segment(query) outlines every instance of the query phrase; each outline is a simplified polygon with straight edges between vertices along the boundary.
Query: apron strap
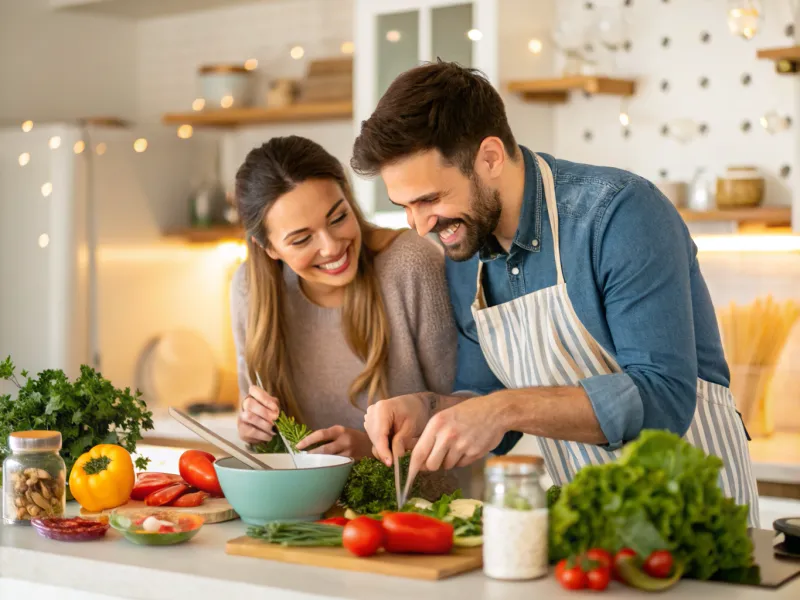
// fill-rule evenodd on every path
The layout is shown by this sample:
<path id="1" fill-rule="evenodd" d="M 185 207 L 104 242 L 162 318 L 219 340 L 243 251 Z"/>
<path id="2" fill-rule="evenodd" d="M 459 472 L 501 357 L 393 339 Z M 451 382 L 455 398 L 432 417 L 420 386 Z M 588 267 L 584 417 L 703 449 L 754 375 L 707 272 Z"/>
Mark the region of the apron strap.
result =
<path id="1" fill-rule="evenodd" d="M 477 308 L 480 310 L 487 308 L 483 291 L 482 284 L 482 280 L 483 262 L 479 260 L 478 263 L 477 273 L 476 292 L 474 303 L 477 304 Z"/>
<path id="2" fill-rule="evenodd" d="M 544 186 L 544 191 L 547 209 L 552 235 L 556 270 L 557 274 L 557 283 L 560 285 L 564 283 L 564 279 L 560 256 L 558 215 L 554 182 L 551 169 L 546 161 L 538 155 L 535 154 L 540 170 Z"/>

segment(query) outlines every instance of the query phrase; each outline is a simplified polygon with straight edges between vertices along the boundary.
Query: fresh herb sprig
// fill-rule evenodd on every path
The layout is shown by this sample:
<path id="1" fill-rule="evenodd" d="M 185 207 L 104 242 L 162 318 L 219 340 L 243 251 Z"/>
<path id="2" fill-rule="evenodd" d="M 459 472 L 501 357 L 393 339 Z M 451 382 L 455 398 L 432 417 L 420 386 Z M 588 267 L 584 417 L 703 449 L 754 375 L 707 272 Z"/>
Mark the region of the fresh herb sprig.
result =
<path id="1" fill-rule="evenodd" d="M 79 456 L 99 443 L 118 444 L 133 454 L 144 430 L 153 430 L 152 413 L 147 408 L 138 391 L 132 393 L 130 388 L 118 389 L 98 372 L 86 365 L 81 366 L 80 375 L 74 382 L 70 381 L 62 370 L 44 370 L 35 377 L 29 377 L 28 371 L 22 370 L 19 374 L 23 381 L 17 378 L 15 366 L 10 356 L 0 363 L 0 380 L 8 381 L 17 388 L 16 399 L 10 394 L 0 395 L 0 462 L 9 454 L 8 437 L 12 432 L 30 430 L 58 430 L 62 436 L 62 449 L 60 453 L 65 462 L 68 474 Z M 139 470 L 145 470 L 150 459 L 139 456 L 134 463 Z"/>
<path id="2" fill-rule="evenodd" d="M 285 412 L 281 411 L 275 422 L 275 428 L 285 437 L 287 441 L 292 447 L 292 451 L 296 453 L 298 452 L 296 445 L 303 439 L 314 432 L 304 424 L 296 422 L 295 418 L 288 416 Z M 257 453 L 289 453 L 279 435 L 275 435 L 269 442 L 263 442 L 259 444 L 253 445 L 253 451 Z M 312 449 L 320 444 L 316 444 L 307 449 Z"/>

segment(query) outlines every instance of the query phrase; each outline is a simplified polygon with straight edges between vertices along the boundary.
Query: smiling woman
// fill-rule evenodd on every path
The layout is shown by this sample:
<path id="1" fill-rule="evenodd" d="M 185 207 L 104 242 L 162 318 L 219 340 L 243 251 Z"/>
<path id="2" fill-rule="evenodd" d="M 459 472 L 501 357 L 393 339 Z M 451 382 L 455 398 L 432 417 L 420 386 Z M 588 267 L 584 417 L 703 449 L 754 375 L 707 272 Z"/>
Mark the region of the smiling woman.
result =
<path id="1" fill-rule="evenodd" d="M 315 430 L 313 442 L 322 445 L 310 451 L 359 457 L 371 455 L 371 444 L 363 429 L 366 406 L 383 398 L 418 392 L 451 390 L 455 370 L 456 334 L 446 287 L 443 253 L 436 245 L 408 230 L 388 241 L 364 220 L 339 161 L 310 139 L 291 137 L 273 139 L 250 152 L 237 175 L 236 193 L 239 211 L 248 234 L 249 259 L 234 275 L 231 300 L 242 406 L 239 418 L 239 436 L 251 444 L 270 440 L 280 410 Z M 254 386 L 258 372 L 265 389 Z M 382 237 L 381 249 L 373 242 Z"/>

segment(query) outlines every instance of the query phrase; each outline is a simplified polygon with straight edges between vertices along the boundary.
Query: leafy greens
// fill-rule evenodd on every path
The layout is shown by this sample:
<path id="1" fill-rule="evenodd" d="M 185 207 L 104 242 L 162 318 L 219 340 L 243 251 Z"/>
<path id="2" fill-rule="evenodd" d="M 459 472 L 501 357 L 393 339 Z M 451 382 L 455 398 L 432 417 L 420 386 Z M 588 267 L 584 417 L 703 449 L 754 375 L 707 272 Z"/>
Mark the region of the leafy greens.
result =
<path id="1" fill-rule="evenodd" d="M 60 453 L 65 462 L 68 474 L 79 456 L 99 443 L 117 444 L 134 454 L 137 442 L 142 439 L 142 431 L 153 429 L 152 412 L 148 411 L 139 391 L 132 393 L 128 387 L 122 390 L 116 388 L 98 372 L 86 365 L 81 366 L 79 377 L 72 383 L 61 370 L 44 370 L 35 378 L 28 378 L 28 371 L 22 370 L 19 375 L 26 380 L 22 384 L 16 377 L 16 369 L 10 356 L 0 363 L 0 380 L 7 380 L 19 389 L 15 399 L 10 394 L 0 395 L 0 463 L 9 454 L 8 439 L 12 432 L 30 430 L 58 430 L 62 436 L 62 449 Z M 149 459 L 140 456 L 136 458 L 135 465 L 140 470 L 146 469 Z"/>
<path id="2" fill-rule="evenodd" d="M 753 564 L 753 543 L 748 535 L 747 518 L 749 507 L 736 505 L 733 499 L 725 497 L 718 483 L 722 460 L 713 455 L 707 455 L 678 436 L 667 431 L 645 430 L 637 440 L 628 444 L 617 461 L 605 465 L 585 467 L 578 472 L 573 481 L 562 487 L 560 494 L 550 510 L 550 559 L 559 560 L 597 546 L 613 551 L 628 545 L 641 554 L 660 546 L 671 550 L 676 559 L 685 563 L 687 577 L 705 580 L 722 570 L 747 568 Z"/>

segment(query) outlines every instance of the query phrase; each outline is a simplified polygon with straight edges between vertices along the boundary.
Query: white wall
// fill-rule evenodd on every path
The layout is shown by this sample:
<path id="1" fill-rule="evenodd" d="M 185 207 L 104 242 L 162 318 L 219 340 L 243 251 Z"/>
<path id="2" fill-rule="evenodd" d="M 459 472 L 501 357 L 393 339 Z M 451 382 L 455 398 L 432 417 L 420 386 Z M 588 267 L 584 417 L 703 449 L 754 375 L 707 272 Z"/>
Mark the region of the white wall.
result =
<path id="1" fill-rule="evenodd" d="M 111 115 L 129 118 L 136 113 L 135 46 L 135 23 L 83 14 L 50 12 L 47 0 L 0 0 L 0 111 L 0 122 L 20 122 L 27 119 L 42 121 L 68 119 L 88 116 Z"/>

